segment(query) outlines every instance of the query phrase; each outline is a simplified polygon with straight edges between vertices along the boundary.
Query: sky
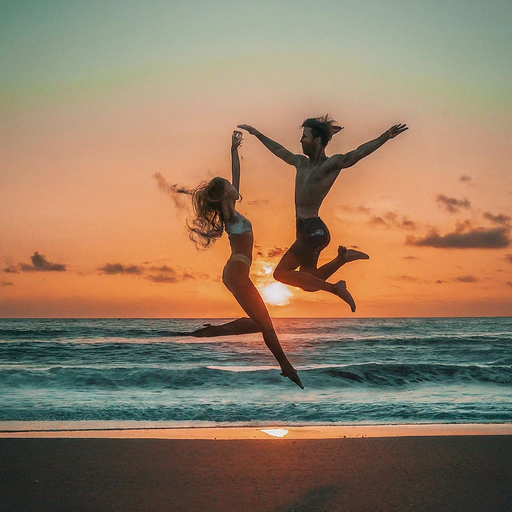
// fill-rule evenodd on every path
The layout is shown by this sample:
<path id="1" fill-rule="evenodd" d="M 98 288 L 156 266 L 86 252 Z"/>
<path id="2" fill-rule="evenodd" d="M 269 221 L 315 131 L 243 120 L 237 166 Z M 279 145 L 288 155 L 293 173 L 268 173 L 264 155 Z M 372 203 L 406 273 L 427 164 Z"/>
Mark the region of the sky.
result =
<path id="1" fill-rule="evenodd" d="M 319 263 L 333 259 L 339 245 L 360 248 L 371 257 L 342 267 L 332 280 L 344 279 L 358 306 L 355 314 L 338 298 L 326 292 L 310 293 L 275 283 L 271 274 L 283 251 L 294 242 L 294 168 L 277 159 L 255 138 L 246 134 L 240 151 L 242 171 L 240 212 L 252 220 L 256 244 L 251 276 L 275 317 L 344 317 L 512 316 L 512 5 L 509 0 L 358 1 L 114 1 L 48 2 L 3 0 L 0 7 L 0 317 L 239 317 L 244 313 L 221 282 L 222 269 L 231 251 L 225 236 L 207 251 L 198 251 L 187 236 L 186 221 L 192 216 L 188 205 L 161 192 L 153 175 L 158 173 L 169 183 L 192 187 L 217 175 L 230 177 L 230 138 L 237 124 L 249 123 L 296 154 L 300 152 L 301 123 L 308 117 L 329 114 L 345 129 L 326 147 L 327 154 L 346 153 L 398 123 L 406 123 L 410 129 L 351 168 L 342 171 L 319 212 L 333 237 Z"/>

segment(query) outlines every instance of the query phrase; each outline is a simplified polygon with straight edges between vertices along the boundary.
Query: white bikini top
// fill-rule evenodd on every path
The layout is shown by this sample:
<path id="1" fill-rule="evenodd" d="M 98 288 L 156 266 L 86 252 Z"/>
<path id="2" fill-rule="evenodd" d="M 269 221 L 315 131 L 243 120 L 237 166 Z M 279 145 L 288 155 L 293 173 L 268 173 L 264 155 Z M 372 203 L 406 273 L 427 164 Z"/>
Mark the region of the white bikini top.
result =
<path id="1" fill-rule="evenodd" d="M 235 212 L 236 219 L 234 223 L 230 224 L 225 224 L 225 230 L 230 238 L 233 235 L 240 235 L 244 233 L 252 231 L 252 226 L 251 222 L 237 211 Z"/>

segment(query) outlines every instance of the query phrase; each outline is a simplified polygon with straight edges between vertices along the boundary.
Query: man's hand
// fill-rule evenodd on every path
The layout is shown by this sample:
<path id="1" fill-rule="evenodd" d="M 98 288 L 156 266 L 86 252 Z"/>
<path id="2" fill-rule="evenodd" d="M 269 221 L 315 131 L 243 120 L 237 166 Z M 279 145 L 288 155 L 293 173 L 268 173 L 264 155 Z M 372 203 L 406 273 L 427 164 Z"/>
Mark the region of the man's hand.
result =
<path id="1" fill-rule="evenodd" d="M 236 150 L 241 146 L 242 142 L 242 136 L 243 136 L 242 132 L 235 130 L 232 135 L 232 144 L 231 149 L 232 151 Z"/>
<path id="2" fill-rule="evenodd" d="M 404 124 L 397 124 L 388 129 L 386 133 L 388 134 L 390 139 L 392 139 L 409 128 Z"/>
<path id="3" fill-rule="evenodd" d="M 245 124 L 242 124 L 238 125 L 238 128 L 243 129 L 247 131 L 252 135 L 257 135 L 255 134 L 260 133 L 255 128 L 249 125 Z"/>

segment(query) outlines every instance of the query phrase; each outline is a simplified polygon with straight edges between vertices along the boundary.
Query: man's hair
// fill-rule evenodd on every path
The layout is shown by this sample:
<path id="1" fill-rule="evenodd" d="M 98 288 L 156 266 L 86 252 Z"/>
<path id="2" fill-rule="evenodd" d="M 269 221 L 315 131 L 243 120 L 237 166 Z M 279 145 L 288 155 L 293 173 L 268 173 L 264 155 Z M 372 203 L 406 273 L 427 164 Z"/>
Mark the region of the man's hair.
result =
<path id="1" fill-rule="evenodd" d="M 301 128 L 310 128 L 312 132 L 314 138 L 320 137 L 322 145 L 325 147 L 332 138 L 334 134 L 341 130 L 341 127 L 338 126 L 335 120 L 330 119 L 328 115 L 312 118 L 306 119 L 301 126 Z"/>

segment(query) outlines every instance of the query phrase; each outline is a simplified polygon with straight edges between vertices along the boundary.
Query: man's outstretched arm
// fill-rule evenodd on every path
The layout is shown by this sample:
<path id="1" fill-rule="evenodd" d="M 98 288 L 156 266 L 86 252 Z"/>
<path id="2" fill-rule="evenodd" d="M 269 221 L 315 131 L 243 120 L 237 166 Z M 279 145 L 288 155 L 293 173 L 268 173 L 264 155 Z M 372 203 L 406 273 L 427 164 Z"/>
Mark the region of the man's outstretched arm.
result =
<path id="1" fill-rule="evenodd" d="M 264 135 L 252 126 L 245 124 L 241 124 L 237 127 L 248 131 L 252 135 L 256 136 L 270 151 L 287 163 L 291 165 L 295 165 L 296 161 L 296 155 L 291 152 L 285 148 L 280 144 L 272 140 Z"/>
<path id="2" fill-rule="evenodd" d="M 335 166 L 340 168 L 347 168 L 352 166 L 358 162 L 358 161 L 372 153 L 379 148 L 386 142 L 408 129 L 408 127 L 404 124 L 399 124 L 393 126 L 385 132 L 379 137 L 360 146 L 356 149 L 344 155 L 337 155 Z"/>

